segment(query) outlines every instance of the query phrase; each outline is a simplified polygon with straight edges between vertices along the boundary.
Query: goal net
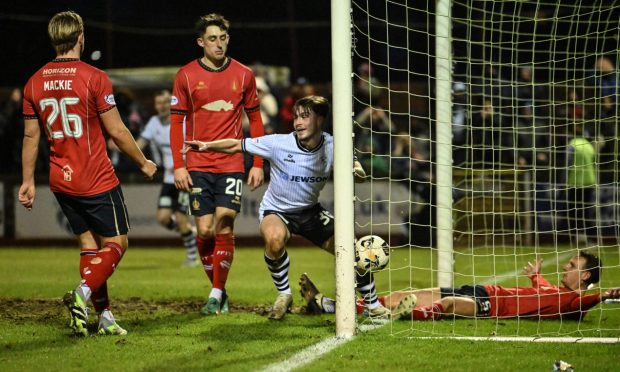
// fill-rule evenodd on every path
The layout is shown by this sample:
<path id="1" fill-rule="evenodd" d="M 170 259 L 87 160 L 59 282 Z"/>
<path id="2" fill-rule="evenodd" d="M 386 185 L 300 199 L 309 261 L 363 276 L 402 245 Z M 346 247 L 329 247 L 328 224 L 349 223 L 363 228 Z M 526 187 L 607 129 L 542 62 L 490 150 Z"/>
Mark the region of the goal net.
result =
<path id="1" fill-rule="evenodd" d="M 603 261 L 600 282 L 591 284 L 585 294 L 598 294 L 620 285 L 618 142 L 618 91 L 620 83 L 620 1 L 476 1 L 352 0 L 354 145 L 356 154 L 370 176 L 364 187 L 356 187 L 355 228 L 357 236 L 374 233 L 390 241 L 391 257 L 389 268 L 375 274 L 379 295 L 414 289 L 471 285 L 513 287 L 533 287 L 530 278 L 521 271 L 531 261 L 542 260 L 541 272 L 551 286 L 566 285 L 565 269 L 569 260 L 585 250 Z M 389 323 L 392 333 L 410 336 L 547 337 L 618 339 L 620 335 L 620 304 L 598 304 L 579 320 L 571 320 L 582 305 L 573 306 L 572 314 L 548 313 L 550 308 L 561 308 L 558 303 L 543 312 L 554 319 L 541 318 L 534 312 L 513 317 L 485 318 L 468 315 L 425 321 L 408 320 Z M 500 309 L 507 298 L 490 299 L 495 311 L 521 312 L 520 308 Z M 476 311 L 483 314 L 488 303 L 476 292 Z"/>

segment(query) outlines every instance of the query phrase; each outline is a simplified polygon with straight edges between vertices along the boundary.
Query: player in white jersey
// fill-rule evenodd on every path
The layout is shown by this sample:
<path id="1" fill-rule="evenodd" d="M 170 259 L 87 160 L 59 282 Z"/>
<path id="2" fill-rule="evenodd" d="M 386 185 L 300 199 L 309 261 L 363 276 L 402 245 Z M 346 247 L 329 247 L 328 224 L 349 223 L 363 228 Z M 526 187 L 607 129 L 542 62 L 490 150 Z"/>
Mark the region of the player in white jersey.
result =
<path id="1" fill-rule="evenodd" d="M 154 99 L 154 104 L 157 114 L 151 117 L 137 141 L 138 146 L 142 149 L 149 144 L 159 165 L 163 165 L 164 171 L 163 182 L 158 201 L 158 207 L 156 217 L 159 224 L 168 229 L 179 232 L 186 250 L 186 260 L 183 266 L 188 267 L 194 267 L 199 265 L 196 242 L 196 236 L 188 217 L 189 199 L 189 193 L 176 189 L 174 182 L 173 160 L 170 144 L 170 111 L 171 93 L 167 90 L 163 90 L 156 93 Z M 160 154 L 160 160 L 154 154 Z"/>
<path id="2" fill-rule="evenodd" d="M 229 153 L 235 153 L 243 151 L 268 159 L 271 165 L 271 182 L 260 206 L 260 230 L 265 242 L 265 260 L 279 294 L 268 316 L 276 320 L 282 319 L 291 306 L 293 301 L 288 277 L 289 259 L 285 246 L 292 233 L 301 235 L 328 252 L 334 254 L 334 227 L 333 216 L 319 204 L 318 198 L 332 170 L 333 164 L 333 137 L 321 131 L 329 112 L 329 104 L 326 98 L 318 96 L 308 96 L 298 100 L 294 106 L 294 132 L 287 135 L 276 134 L 240 140 L 228 139 L 210 142 L 194 141 L 186 141 L 187 148 L 183 151 L 211 151 Z M 387 317 L 390 313 L 377 299 L 374 281 L 371 272 L 356 273 L 357 289 L 363 297 L 371 317 Z M 356 182 L 364 182 L 365 173 L 359 162 L 355 160 L 353 165 Z"/>

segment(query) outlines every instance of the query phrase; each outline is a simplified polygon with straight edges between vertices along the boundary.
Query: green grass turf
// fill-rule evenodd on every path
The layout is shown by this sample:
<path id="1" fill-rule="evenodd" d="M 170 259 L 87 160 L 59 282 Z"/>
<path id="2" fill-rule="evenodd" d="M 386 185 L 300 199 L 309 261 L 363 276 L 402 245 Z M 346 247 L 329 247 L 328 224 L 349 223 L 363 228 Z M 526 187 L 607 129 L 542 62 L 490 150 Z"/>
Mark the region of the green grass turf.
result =
<path id="1" fill-rule="evenodd" d="M 202 317 L 198 313 L 209 291 L 208 280 L 201 268 L 182 269 L 183 249 L 130 248 L 113 277 L 108 281 L 114 314 L 130 334 L 123 337 L 90 337 L 79 339 L 71 336 L 67 327 L 68 317 L 60 301 L 62 294 L 78 284 L 78 248 L 50 248 L 41 249 L 15 248 L 0 248 L 0 370 L 226 370 L 243 371 L 258 370 L 296 355 L 299 351 L 335 335 L 334 315 L 310 316 L 290 313 L 282 322 L 270 322 L 262 313 L 276 295 L 260 249 L 242 248 L 237 250 L 228 285 L 233 311 L 228 316 Z M 502 370 L 550 370 L 555 359 L 563 359 L 576 365 L 578 370 L 616 370 L 620 346 L 593 344 L 545 344 L 525 342 L 477 342 L 445 339 L 425 340 L 414 337 L 436 334 L 453 335 L 525 335 L 620 336 L 620 305 L 607 305 L 594 308 L 583 322 L 449 319 L 438 322 L 393 322 L 384 327 L 361 333 L 353 340 L 335 349 L 305 367 L 301 370 L 400 370 L 449 368 L 459 370 L 493 371 Z M 522 247 L 515 249 L 481 249 L 457 252 L 455 265 L 461 274 L 454 277 L 457 284 L 471 283 L 474 278 L 488 280 L 493 273 L 509 273 L 519 269 L 536 255 L 534 249 Z M 434 250 L 400 249 L 393 251 L 390 269 L 377 274 L 378 290 L 385 293 L 389 290 L 436 285 L 428 269 L 437 266 Z M 304 305 L 298 294 L 297 277 L 307 271 L 320 289 L 329 295 L 334 293 L 334 266 L 332 257 L 316 248 L 290 248 L 291 264 L 290 278 L 297 306 Z M 604 287 L 620 283 L 618 248 L 597 251 L 606 266 L 602 283 Z M 557 283 L 556 252 L 540 248 L 537 252 L 548 265 L 543 271 L 552 283 Z M 528 285 L 523 279 L 513 277 L 499 279 L 503 285 Z"/>

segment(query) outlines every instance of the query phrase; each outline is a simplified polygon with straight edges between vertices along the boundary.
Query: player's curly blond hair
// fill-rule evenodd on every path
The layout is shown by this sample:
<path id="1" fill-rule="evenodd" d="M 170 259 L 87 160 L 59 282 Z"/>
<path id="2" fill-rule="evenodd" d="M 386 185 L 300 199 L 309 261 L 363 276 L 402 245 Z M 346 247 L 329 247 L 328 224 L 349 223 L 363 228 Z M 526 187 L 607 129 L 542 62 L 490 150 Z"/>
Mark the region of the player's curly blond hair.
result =
<path id="1" fill-rule="evenodd" d="M 230 26 L 230 22 L 223 16 L 216 13 L 212 13 L 207 15 L 201 16 L 199 20 L 195 23 L 195 29 L 198 35 L 198 37 L 202 37 L 208 27 L 213 25 L 218 27 L 222 30 L 227 32 Z"/>
<path id="2" fill-rule="evenodd" d="M 84 28 L 83 21 L 80 15 L 72 11 L 59 12 L 50 19 L 48 26 L 48 33 L 52 44 L 57 53 L 61 55 L 70 51 L 76 44 L 80 35 L 84 32 Z"/>

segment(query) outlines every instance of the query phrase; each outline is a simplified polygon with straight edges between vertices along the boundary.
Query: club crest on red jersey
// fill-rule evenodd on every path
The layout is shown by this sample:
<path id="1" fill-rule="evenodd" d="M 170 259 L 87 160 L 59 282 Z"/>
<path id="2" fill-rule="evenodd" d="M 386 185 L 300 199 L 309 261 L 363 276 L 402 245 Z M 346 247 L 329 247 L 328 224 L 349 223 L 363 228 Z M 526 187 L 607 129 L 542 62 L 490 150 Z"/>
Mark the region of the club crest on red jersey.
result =
<path id="1" fill-rule="evenodd" d="M 215 112 L 224 111 L 229 111 L 233 109 L 233 105 L 231 101 L 227 101 L 223 100 L 219 100 L 213 101 L 201 106 L 201 108 L 202 108 L 208 111 L 217 111 Z"/>
<path id="2" fill-rule="evenodd" d="M 62 169 L 63 173 L 63 177 L 64 181 L 71 182 L 72 178 L 72 175 L 73 171 L 69 165 L 65 165 Z"/>

